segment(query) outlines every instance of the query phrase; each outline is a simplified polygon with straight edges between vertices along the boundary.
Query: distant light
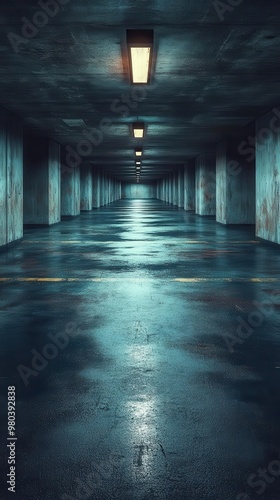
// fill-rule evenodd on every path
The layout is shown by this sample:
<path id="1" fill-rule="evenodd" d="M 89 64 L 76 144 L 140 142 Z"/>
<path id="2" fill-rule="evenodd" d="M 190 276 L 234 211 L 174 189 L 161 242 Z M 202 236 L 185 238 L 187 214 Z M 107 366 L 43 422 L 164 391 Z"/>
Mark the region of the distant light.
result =
<path id="1" fill-rule="evenodd" d="M 144 127 L 145 129 L 144 123 L 136 122 L 137 123 L 133 123 L 133 134 L 134 138 L 143 138 L 144 136 Z"/>
<path id="2" fill-rule="evenodd" d="M 142 149 L 138 148 L 140 149 L 136 149 L 135 151 L 135 155 L 138 157 L 142 156 Z"/>
<path id="3" fill-rule="evenodd" d="M 136 161 L 135 164 L 137 165 L 141 165 L 141 162 L 140 161 Z"/>
<path id="4" fill-rule="evenodd" d="M 129 56 L 130 70 L 130 75 L 132 84 L 147 84 L 150 82 L 151 64 L 152 57 L 153 37 L 153 30 L 127 30 L 127 43 Z"/>

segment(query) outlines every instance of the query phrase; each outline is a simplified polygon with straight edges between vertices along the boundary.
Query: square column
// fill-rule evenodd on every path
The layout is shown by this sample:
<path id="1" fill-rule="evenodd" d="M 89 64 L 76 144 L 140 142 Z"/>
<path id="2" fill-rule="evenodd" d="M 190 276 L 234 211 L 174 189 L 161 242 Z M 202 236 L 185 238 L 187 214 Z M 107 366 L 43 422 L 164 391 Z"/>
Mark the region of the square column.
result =
<path id="1" fill-rule="evenodd" d="M 60 222 L 61 218 L 61 172 L 60 145 L 54 141 L 48 138 L 34 137 L 28 137 L 24 143 L 24 223 L 28 225 L 51 225 Z"/>
<path id="2" fill-rule="evenodd" d="M 168 176 L 168 201 L 171 205 L 173 202 L 173 175 L 171 172 Z"/>
<path id="3" fill-rule="evenodd" d="M 191 160 L 185 165 L 184 170 L 184 209 L 187 211 L 195 210 L 195 160 Z"/>
<path id="4" fill-rule="evenodd" d="M 255 224 L 255 161 L 249 162 L 247 158 L 239 153 L 242 139 L 235 139 L 230 141 L 221 143 L 217 147 L 216 170 L 216 221 L 225 224 Z"/>
<path id="5" fill-rule="evenodd" d="M 99 208 L 100 206 L 100 172 L 98 169 L 94 169 L 92 172 L 93 177 L 92 180 L 93 191 L 92 200 L 92 204 L 93 208 Z"/>
<path id="6" fill-rule="evenodd" d="M 80 171 L 79 167 L 67 168 L 64 167 L 65 163 L 65 151 L 63 150 L 62 154 L 61 177 L 61 215 L 64 217 L 74 217 L 80 214 Z"/>
<path id="7" fill-rule="evenodd" d="M 195 173 L 196 179 L 196 214 L 206 216 L 215 215 L 216 211 L 216 160 L 215 155 L 211 154 L 200 154 L 196 159 L 196 169 Z"/>
<path id="8" fill-rule="evenodd" d="M 23 128 L 21 120 L 15 115 L 4 110 L 0 109 L 0 247 L 8 245 L 23 238 Z"/>
<path id="9" fill-rule="evenodd" d="M 180 169 L 178 172 L 178 207 L 180 208 L 184 208 L 184 173 L 183 169 Z"/>
<path id="10" fill-rule="evenodd" d="M 176 206 L 178 205 L 178 174 L 177 172 L 173 172 L 172 177 L 172 204 Z"/>
<path id="11" fill-rule="evenodd" d="M 276 107 L 271 111 L 260 118 L 256 120 L 256 236 L 262 239 L 275 243 L 280 244 L 280 219 L 279 215 L 280 211 L 280 107 Z"/>
<path id="12" fill-rule="evenodd" d="M 80 203 L 81 211 L 91 211 L 92 209 L 92 166 L 90 165 L 83 165 L 82 163 L 80 170 L 80 180 L 81 184 L 80 188 L 81 192 L 81 198 Z"/>
<path id="13" fill-rule="evenodd" d="M 106 202 L 105 199 L 105 177 L 103 172 L 101 170 L 100 177 L 100 206 L 104 206 Z"/>

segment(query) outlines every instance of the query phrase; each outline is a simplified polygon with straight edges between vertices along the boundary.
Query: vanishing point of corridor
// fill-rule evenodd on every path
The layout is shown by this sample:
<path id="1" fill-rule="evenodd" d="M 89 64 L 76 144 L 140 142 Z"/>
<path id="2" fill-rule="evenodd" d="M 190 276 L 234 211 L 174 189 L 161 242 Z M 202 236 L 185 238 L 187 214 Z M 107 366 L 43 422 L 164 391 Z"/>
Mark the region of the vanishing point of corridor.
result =
<path id="1" fill-rule="evenodd" d="M 279 329 L 280 279 L 278 249 L 255 239 L 253 226 L 228 227 L 217 224 L 214 217 L 203 218 L 157 200 L 120 200 L 120 201 L 48 228 L 25 230 L 23 242 L 1 254 L 1 422 L 6 437 L 6 386 L 16 387 L 16 408 L 17 498 L 21 500 L 113 499 L 120 500 L 249 500 L 257 498 L 278 500 L 280 491 L 280 443 L 279 420 L 280 370 Z M 1 476 L 1 498 L 7 499 L 6 481 Z M 2 439 L 1 457 L 5 456 L 6 441 Z"/>

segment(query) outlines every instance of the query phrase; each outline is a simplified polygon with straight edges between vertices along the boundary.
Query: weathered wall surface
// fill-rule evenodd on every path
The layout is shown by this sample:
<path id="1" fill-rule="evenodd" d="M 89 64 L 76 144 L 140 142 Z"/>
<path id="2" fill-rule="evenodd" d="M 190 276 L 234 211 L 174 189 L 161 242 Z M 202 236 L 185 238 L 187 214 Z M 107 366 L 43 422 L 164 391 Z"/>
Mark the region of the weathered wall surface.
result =
<path id="1" fill-rule="evenodd" d="M 216 211 L 216 160 L 215 155 L 209 154 L 200 154 L 196 159 L 195 181 L 196 187 L 196 213 L 200 215 L 215 215 Z"/>
<path id="2" fill-rule="evenodd" d="M 184 168 L 184 209 L 187 210 L 195 210 L 195 160 L 192 160 L 188 162 L 188 163 Z"/>
<path id="3" fill-rule="evenodd" d="M 53 225 L 61 220 L 61 180 L 60 157 L 60 146 L 55 142 L 49 138 L 33 137 L 26 137 L 24 143 L 24 224 Z"/>
<path id="4" fill-rule="evenodd" d="M 64 165 L 66 164 L 65 155 L 65 151 L 62 147 L 61 157 L 62 155 L 61 168 L 61 215 L 74 217 L 80 214 L 80 167 L 65 168 Z"/>
<path id="5" fill-rule="evenodd" d="M 7 137 L 6 122 L 6 112 L 0 109 L 0 246 L 7 244 L 7 169 L 6 148 L 7 142 L 6 135 Z"/>
<path id="6" fill-rule="evenodd" d="M 0 246 L 3 246 L 22 238 L 23 234 L 23 129 L 21 120 L 13 114 L 1 109 L 0 112 Z"/>
<path id="7" fill-rule="evenodd" d="M 156 198 L 156 184 L 141 184 L 122 183 L 122 198 Z"/>
<path id="8" fill-rule="evenodd" d="M 280 244 L 280 106 L 274 110 L 268 113 L 256 121 L 256 222 L 256 235 L 261 238 L 276 243 Z"/>
<path id="9" fill-rule="evenodd" d="M 248 156 L 240 154 L 242 144 L 246 143 L 246 136 L 227 142 L 220 143 L 217 148 L 216 167 L 216 221 L 225 224 L 255 224 L 255 204 L 256 200 L 255 185 L 255 162 L 251 155 Z"/>
<path id="10" fill-rule="evenodd" d="M 93 201 L 93 208 L 99 208 L 100 206 L 100 173 L 98 169 L 94 169 L 93 172 Z"/>
<path id="11" fill-rule="evenodd" d="M 49 140 L 48 153 L 49 160 L 48 161 L 48 166 L 49 200 L 48 199 L 49 207 L 49 225 L 54 224 L 60 222 L 61 218 L 61 179 L 60 156 L 60 145 L 53 140 Z"/>
<path id="12" fill-rule="evenodd" d="M 80 171 L 80 206 L 81 210 L 85 211 L 89 211 L 92 210 L 93 204 L 92 200 L 93 196 L 92 172 L 92 167 L 87 165 L 88 166 L 81 166 Z"/>

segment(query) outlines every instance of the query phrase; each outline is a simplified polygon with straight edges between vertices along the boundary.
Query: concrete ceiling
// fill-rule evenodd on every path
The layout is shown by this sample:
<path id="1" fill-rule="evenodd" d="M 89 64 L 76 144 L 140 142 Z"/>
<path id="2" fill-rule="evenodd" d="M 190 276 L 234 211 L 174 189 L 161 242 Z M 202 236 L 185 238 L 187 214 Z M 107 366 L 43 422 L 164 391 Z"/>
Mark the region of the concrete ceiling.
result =
<path id="1" fill-rule="evenodd" d="M 18 46 L 19 52 L 15 52 L 7 35 L 11 33 L 22 36 L 23 17 L 30 20 L 42 9 L 35 0 L 6 0 L 0 8 L 0 47 L 1 51 L 0 82 L 0 104 L 21 116 L 30 127 L 34 127 L 66 146 L 70 146 L 76 151 L 79 143 L 86 138 L 82 131 L 100 130 L 100 122 L 107 118 L 107 132 L 98 135 L 98 143 L 83 159 L 122 180 L 134 180 L 134 148 L 143 144 L 144 154 L 141 180 L 146 181 L 158 178 L 201 153 L 213 150 L 218 142 L 224 138 L 239 132 L 240 128 L 280 102 L 280 67 L 279 63 L 280 45 L 280 1 L 243 0 L 235 7 L 229 6 L 238 0 L 224 0 L 216 3 L 208 0 L 140 0 L 65 0 L 58 13 L 52 17 L 47 16 L 47 24 L 39 28 L 35 36 L 25 40 Z M 133 94 L 134 86 L 130 85 L 125 41 L 126 29 L 154 29 L 155 44 L 154 63 L 151 85 L 142 87 L 142 92 Z M 146 137 L 141 143 L 132 138 L 131 123 L 139 119 L 147 125 Z M 219 19 L 215 6 L 223 5 L 229 8 L 224 13 L 224 20 Z M 120 102 L 128 96 L 130 107 Z"/>

